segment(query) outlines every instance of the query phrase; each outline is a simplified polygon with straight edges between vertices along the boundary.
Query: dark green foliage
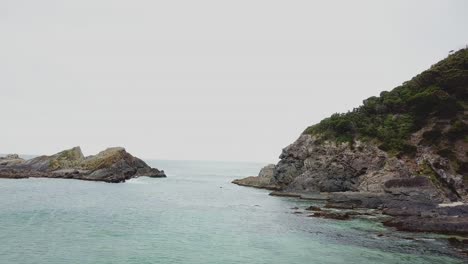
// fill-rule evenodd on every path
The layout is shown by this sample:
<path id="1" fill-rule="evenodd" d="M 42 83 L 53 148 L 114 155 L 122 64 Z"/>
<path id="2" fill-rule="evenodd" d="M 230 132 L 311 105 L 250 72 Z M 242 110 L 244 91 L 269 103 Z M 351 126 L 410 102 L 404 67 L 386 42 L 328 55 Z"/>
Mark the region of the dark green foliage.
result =
<path id="1" fill-rule="evenodd" d="M 352 142 L 358 138 L 362 140 L 379 140 L 381 150 L 403 154 L 413 154 L 416 150 L 415 146 L 410 145 L 408 141 L 410 135 L 424 126 L 431 120 L 438 120 L 447 119 L 454 120 L 451 128 L 446 135 L 440 130 L 436 128 L 424 134 L 422 144 L 437 144 L 445 136 L 454 139 L 466 137 L 467 131 L 467 125 L 461 119 L 467 106 L 468 90 L 468 49 L 462 49 L 409 81 L 391 91 L 383 91 L 379 97 L 371 97 L 363 101 L 363 105 L 347 113 L 341 114 L 335 114 L 317 124 L 306 129 L 303 133 L 320 135 L 324 139 L 331 139 L 341 142 Z"/>
<path id="2" fill-rule="evenodd" d="M 420 144 L 427 145 L 431 145 L 438 144 L 442 138 L 442 133 L 440 130 L 434 129 L 433 130 L 427 131 L 423 133 L 423 139 L 420 143 Z"/>
<path id="3" fill-rule="evenodd" d="M 450 157 L 454 156 L 454 154 L 452 150 L 445 148 L 446 149 L 442 149 L 437 152 L 437 154 L 443 157 Z"/>
<path id="4" fill-rule="evenodd" d="M 459 139 L 461 139 L 467 135 L 468 135 L 468 125 L 462 121 L 460 120 L 455 120 L 452 125 L 450 129 L 447 133 L 448 138 L 453 141 Z"/>
<path id="5" fill-rule="evenodd" d="M 439 155 L 445 158 L 447 158 L 451 160 L 455 159 L 456 157 L 455 153 L 450 149 L 446 148 L 440 150 L 436 153 Z"/>

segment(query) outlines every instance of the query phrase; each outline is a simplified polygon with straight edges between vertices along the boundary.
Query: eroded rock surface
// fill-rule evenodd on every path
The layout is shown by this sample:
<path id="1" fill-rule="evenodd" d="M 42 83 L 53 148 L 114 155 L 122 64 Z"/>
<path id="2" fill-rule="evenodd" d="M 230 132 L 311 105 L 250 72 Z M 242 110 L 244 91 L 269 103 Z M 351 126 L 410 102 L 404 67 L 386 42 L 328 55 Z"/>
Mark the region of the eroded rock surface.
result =
<path id="1" fill-rule="evenodd" d="M 388 154 L 371 144 L 366 144 L 358 141 L 352 148 L 346 143 L 326 142 L 322 142 L 312 135 L 302 134 L 297 141 L 284 149 L 280 157 L 280 161 L 277 165 L 274 174 L 274 180 L 286 191 L 333 192 L 356 191 L 379 192 L 383 192 L 383 183 L 394 178 L 410 177 L 410 172 L 398 159 L 389 157 Z"/>
<path id="2" fill-rule="evenodd" d="M 9 155 L 0 159 L 0 178 L 22 178 L 35 177 L 64 178 L 110 182 L 122 182 L 128 179 L 141 176 L 158 177 L 166 177 L 163 171 L 150 167 L 142 160 L 131 155 L 123 148 L 117 147 L 113 148 L 109 148 L 95 155 L 86 157 L 82 154 L 80 147 L 75 147 L 50 156 L 41 156 L 28 160 L 21 159 L 16 155 Z"/>
<path id="3" fill-rule="evenodd" d="M 275 169 L 275 165 L 274 164 L 270 164 L 261 169 L 258 176 L 251 176 L 246 178 L 234 180 L 232 183 L 239 185 L 244 186 L 259 188 L 273 190 L 279 190 L 279 186 L 275 183 L 273 177 Z"/>
<path id="4" fill-rule="evenodd" d="M 259 177 L 251 177 L 234 182 L 242 185 L 255 186 L 273 185 L 279 188 L 271 195 L 315 199 L 326 196 L 327 202 L 326 207 L 346 209 L 365 208 L 379 209 L 397 218 L 393 226 L 410 229 L 425 221 L 419 228 L 423 230 L 441 232 L 446 231 L 451 233 L 459 229 L 462 234 L 465 228 L 462 222 L 451 218 L 456 217 L 464 220 L 468 213 L 463 210 L 451 211 L 456 213 L 451 216 L 442 216 L 445 209 L 438 207 L 442 203 L 468 203 L 468 116 L 468 49 L 461 49 L 395 89 L 382 92 L 379 97 L 374 96 L 363 101 L 362 105 L 346 113 L 333 115 L 306 129 L 295 142 L 283 149 L 278 163 L 274 168 L 273 177 L 268 181 Z"/>
<path id="5" fill-rule="evenodd" d="M 374 143 L 357 141 L 351 146 L 347 143 L 340 143 L 329 141 L 322 141 L 313 135 L 303 134 L 295 142 L 284 149 L 277 165 L 270 165 L 262 170 L 258 176 L 233 181 L 235 184 L 276 190 L 271 195 L 293 197 L 312 200 L 326 200 L 325 208 L 347 210 L 376 209 L 392 219 L 385 219 L 384 224 L 402 230 L 420 232 L 432 232 L 467 235 L 468 226 L 467 191 L 462 175 L 457 175 L 444 158 L 434 153 L 431 148 L 419 147 L 413 158 L 393 156 L 381 150 Z M 311 216 L 315 217 L 345 220 L 351 218 L 349 213 L 331 212 L 322 212 L 318 211 Z M 460 206 L 442 207 L 438 204 L 458 202 Z"/>

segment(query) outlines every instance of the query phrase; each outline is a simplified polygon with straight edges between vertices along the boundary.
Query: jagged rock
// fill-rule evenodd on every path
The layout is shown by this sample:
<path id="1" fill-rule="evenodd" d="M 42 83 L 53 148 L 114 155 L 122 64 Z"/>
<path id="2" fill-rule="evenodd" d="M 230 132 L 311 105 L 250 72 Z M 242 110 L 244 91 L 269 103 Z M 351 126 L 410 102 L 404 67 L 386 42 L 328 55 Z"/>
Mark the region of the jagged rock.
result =
<path id="1" fill-rule="evenodd" d="M 273 176 L 275 168 L 275 164 L 270 164 L 261 169 L 258 176 L 251 176 L 246 178 L 233 180 L 232 183 L 239 185 L 244 186 L 259 188 L 273 190 L 278 190 L 279 186 L 274 183 L 273 180 Z"/>
<path id="2" fill-rule="evenodd" d="M 58 153 L 51 156 L 47 156 L 43 155 L 26 161 L 25 165 L 29 167 L 33 170 L 44 172 L 48 172 L 63 169 L 73 168 L 79 166 L 82 161 L 83 161 L 84 157 L 80 147 L 75 147 L 70 149 L 62 151 Z"/>
<path id="3" fill-rule="evenodd" d="M 263 178 L 271 179 L 273 176 L 275 168 L 275 165 L 273 164 L 269 164 L 261 169 L 258 175 L 258 177 Z"/>
<path id="4" fill-rule="evenodd" d="M 21 164 L 25 162 L 26 161 L 18 156 L 20 155 L 14 154 L 9 154 L 4 157 L 0 157 L 0 166 L 4 166 L 17 165 Z"/>
<path id="5" fill-rule="evenodd" d="M 391 194 L 396 195 L 402 195 L 415 197 L 419 195 L 425 196 L 427 199 L 436 203 L 440 203 L 443 202 L 445 197 L 443 195 L 432 183 L 428 177 L 422 176 L 418 176 L 410 178 L 397 178 L 389 180 L 384 183 L 384 191 Z"/>
<path id="6" fill-rule="evenodd" d="M 431 68 L 391 91 L 383 91 L 379 97 L 372 97 L 364 100 L 363 105 L 343 114 L 335 114 L 306 129 L 295 142 L 283 149 L 278 163 L 274 168 L 272 180 L 267 181 L 259 177 L 248 177 L 235 183 L 251 186 L 275 185 L 279 189 L 270 195 L 296 197 L 303 199 L 316 199 L 324 196 L 327 200 L 325 207 L 347 209 L 363 208 L 378 209 L 396 217 L 394 224 L 402 228 L 454 232 L 459 228 L 460 232 L 465 232 L 465 227 L 461 221 L 452 219 L 448 214 L 465 219 L 468 215 L 462 208 L 452 209 L 441 209 L 439 203 L 458 202 L 468 203 L 468 142 L 466 136 L 468 132 L 468 49 L 464 48 L 435 64 Z M 423 225 L 417 226 L 423 219 L 430 219 Z"/>
<path id="7" fill-rule="evenodd" d="M 423 232 L 433 232 L 447 234 L 460 234 L 464 235 L 468 234 L 468 216 L 448 216 L 426 217 L 409 216 L 403 217 L 394 218 L 390 220 L 384 222 L 384 225 L 397 228 L 397 229 L 402 231 Z"/>
<path id="8" fill-rule="evenodd" d="M 439 184 L 439 189 L 452 201 L 465 198 L 465 200 L 468 200 L 467 192 L 462 175 L 459 175 L 453 172 L 453 169 L 451 168 L 449 160 L 438 155 L 433 153 L 429 147 L 420 148 L 421 154 L 417 157 L 416 161 L 420 167 L 425 167 L 430 170 L 428 171 L 432 176 Z"/>
<path id="9" fill-rule="evenodd" d="M 140 176 L 159 177 L 165 177 L 164 171 L 149 167 L 145 162 L 129 154 L 125 149 L 120 147 L 107 149 L 93 156 L 84 157 L 79 146 L 74 148 L 60 152 L 51 156 L 40 156 L 29 160 L 16 163 L 2 163 L 0 159 L 0 178 L 17 178 L 38 177 L 65 178 L 95 181 L 116 182 L 122 182 L 128 179 Z"/>
<path id="10" fill-rule="evenodd" d="M 377 209 L 383 207 L 385 201 L 394 199 L 394 197 L 381 193 L 359 192 L 338 192 L 336 193 L 330 193 L 328 197 L 327 203 L 325 204 L 325 208 L 351 209 L 362 208 Z"/>
<path id="11" fill-rule="evenodd" d="M 355 141 L 353 146 L 348 144 L 322 140 L 311 134 L 303 134 L 295 142 L 284 149 L 274 172 L 273 181 L 281 187 L 281 191 L 272 193 L 278 196 L 284 195 L 302 198 L 324 192 L 328 193 L 325 208 L 351 209 L 366 208 L 383 210 L 384 214 L 392 216 L 394 220 L 390 220 L 385 223 L 402 230 L 415 231 L 425 231 L 466 234 L 466 227 L 461 219 L 468 220 L 468 211 L 463 207 L 446 209 L 438 207 L 438 203 L 468 200 L 466 186 L 461 175 L 457 175 L 447 159 L 439 156 L 432 147 L 418 147 L 414 157 L 401 157 L 393 156 L 380 149 L 375 143 Z M 323 214 L 317 214 L 317 217 L 327 217 Z M 456 221 L 455 216 L 461 218 Z"/>
<path id="12" fill-rule="evenodd" d="M 359 142 L 352 148 L 346 143 L 322 142 L 312 135 L 304 134 L 292 144 L 284 149 L 280 157 L 281 161 L 277 164 L 273 179 L 286 191 L 303 192 L 330 192 L 361 191 L 382 192 L 384 183 L 388 180 L 395 178 L 410 177 L 409 171 L 400 162 L 393 158 L 389 158 L 385 152 L 370 144 Z"/>

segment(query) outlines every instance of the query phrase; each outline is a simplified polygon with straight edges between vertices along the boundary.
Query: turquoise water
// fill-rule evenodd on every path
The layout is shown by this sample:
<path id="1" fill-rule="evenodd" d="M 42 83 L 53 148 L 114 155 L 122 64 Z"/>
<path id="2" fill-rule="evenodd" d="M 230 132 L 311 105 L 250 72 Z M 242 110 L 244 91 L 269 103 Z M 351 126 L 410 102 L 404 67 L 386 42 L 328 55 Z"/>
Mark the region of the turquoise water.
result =
<path id="1" fill-rule="evenodd" d="M 312 203 L 294 199 L 268 196 L 267 191 L 237 186 L 229 183 L 233 179 L 256 174 L 263 164 L 180 161 L 149 161 L 151 165 L 167 170 L 168 179 L 138 178 L 122 184 L 116 184 L 56 179 L 44 179 L 0 180 L 0 263 L 33 264 L 139 263 L 214 263 L 218 264 L 243 263 L 403 263 L 463 263 L 459 258 L 451 257 L 453 252 L 445 241 L 422 236 L 415 240 L 404 238 L 410 234 L 392 232 L 376 222 L 363 219 L 350 221 L 339 221 L 311 218 L 303 214 L 293 214 L 292 207 L 304 208 Z M 377 233 L 384 233 L 385 237 L 378 237 Z"/>

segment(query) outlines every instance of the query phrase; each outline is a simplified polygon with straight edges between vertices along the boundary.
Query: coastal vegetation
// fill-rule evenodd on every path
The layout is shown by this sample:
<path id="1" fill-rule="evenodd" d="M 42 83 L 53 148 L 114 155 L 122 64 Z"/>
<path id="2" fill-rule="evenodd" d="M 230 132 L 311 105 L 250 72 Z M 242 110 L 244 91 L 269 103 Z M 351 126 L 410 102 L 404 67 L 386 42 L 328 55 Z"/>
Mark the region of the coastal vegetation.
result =
<path id="1" fill-rule="evenodd" d="M 316 135 L 322 140 L 334 140 L 340 142 L 348 142 L 352 145 L 355 140 L 370 141 L 377 143 L 380 149 L 398 156 L 406 155 L 411 156 L 415 154 L 418 145 L 423 145 L 436 147 L 439 154 L 452 160 L 459 173 L 466 170 L 466 164 L 456 159 L 452 150 L 455 143 L 459 140 L 468 141 L 468 118 L 467 114 L 468 102 L 468 49 L 464 48 L 452 54 L 426 71 L 390 91 L 381 92 L 379 96 L 374 96 L 364 100 L 361 106 L 346 113 L 337 113 L 306 129 L 303 133 Z M 410 140 L 411 136 L 418 131 L 421 131 L 422 138 L 416 142 Z"/>

